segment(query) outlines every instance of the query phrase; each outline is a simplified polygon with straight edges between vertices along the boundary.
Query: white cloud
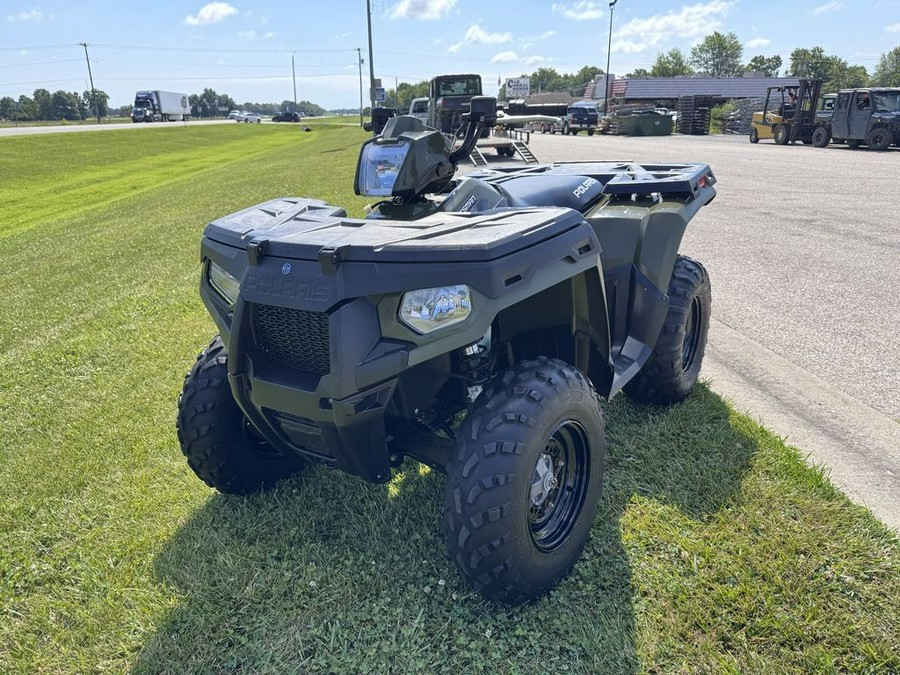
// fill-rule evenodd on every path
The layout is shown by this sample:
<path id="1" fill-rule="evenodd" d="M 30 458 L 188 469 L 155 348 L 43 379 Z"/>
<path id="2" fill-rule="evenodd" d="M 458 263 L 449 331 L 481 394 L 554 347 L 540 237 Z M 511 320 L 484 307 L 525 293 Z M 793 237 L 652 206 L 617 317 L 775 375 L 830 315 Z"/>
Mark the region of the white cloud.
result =
<path id="1" fill-rule="evenodd" d="M 533 66 L 546 61 L 545 57 L 537 55 L 526 58 L 523 64 L 527 67 Z"/>
<path id="2" fill-rule="evenodd" d="M 517 54 L 513 51 L 506 51 L 496 54 L 491 60 L 492 63 L 507 63 L 514 62 L 518 60 Z"/>
<path id="3" fill-rule="evenodd" d="M 746 42 L 745 46 L 752 49 L 755 48 L 764 47 L 768 46 L 771 42 L 771 40 L 766 38 L 755 38 Z"/>
<path id="4" fill-rule="evenodd" d="M 510 42 L 512 39 L 511 33 L 489 33 L 477 25 L 472 25 L 467 31 L 463 39 L 466 44 L 500 44 Z"/>
<path id="5" fill-rule="evenodd" d="M 890 25 L 885 28 L 889 32 L 894 32 L 892 33 L 900 32 L 900 23 Z"/>
<path id="6" fill-rule="evenodd" d="M 338 34 L 334 35 L 332 39 L 339 40 L 347 38 L 351 36 L 351 32 L 345 32 Z"/>
<path id="7" fill-rule="evenodd" d="M 230 16 L 239 14 L 239 10 L 233 6 L 225 2 L 212 2 L 203 6 L 199 11 L 196 16 L 187 16 L 184 21 L 187 25 L 197 25 L 212 24 L 220 22 Z"/>
<path id="8" fill-rule="evenodd" d="M 523 38 L 522 48 L 526 50 L 530 48 L 534 43 L 548 39 L 553 36 L 556 35 L 556 31 L 552 30 L 548 30 L 538 36 L 528 37 Z"/>
<path id="9" fill-rule="evenodd" d="M 574 3 L 558 4 L 554 3 L 552 6 L 552 13 L 560 13 L 567 18 L 578 21 L 591 20 L 595 20 L 607 16 L 606 2 L 595 2 L 591 0 L 580 0 Z"/>
<path id="10" fill-rule="evenodd" d="M 258 34 L 253 30 L 248 31 L 239 31 L 238 36 L 242 39 L 250 41 L 270 39 L 276 36 L 276 32 L 269 32 L 262 34 Z"/>
<path id="11" fill-rule="evenodd" d="M 479 44 L 503 44 L 511 41 L 512 37 L 511 33 L 489 33 L 477 25 L 471 25 L 461 41 L 448 48 L 447 53 L 458 53 L 464 45 Z"/>
<path id="12" fill-rule="evenodd" d="M 20 21 L 23 22 L 40 22 L 44 20 L 53 20 L 53 14 L 45 14 L 36 8 L 28 11 L 23 11 L 13 15 L 7 15 L 7 21 L 12 22 Z"/>
<path id="13" fill-rule="evenodd" d="M 455 7 L 457 0 L 401 0 L 392 7 L 389 15 L 391 19 L 403 19 L 436 20 L 441 18 L 447 14 Z"/>
<path id="14" fill-rule="evenodd" d="M 657 14 L 645 19 L 635 18 L 614 32 L 612 52 L 638 53 L 658 46 L 666 40 L 675 37 L 685 40 L 697 40 L 721 28 L 723 24 L 721 19 L 730 11 L 734 4 L 734 0 L 710 0 L 709 2 L 682 7 L 678 12 L 670 11 L 665 14 Z"/>
<path id="15" fill-rule="evenodd" d="M 825 13 L 830 13 L 839 11 L 843 9 L 845 4 L 843 0 L 832 0 L 811 10 L 811 14 L 818 15 Z"/>

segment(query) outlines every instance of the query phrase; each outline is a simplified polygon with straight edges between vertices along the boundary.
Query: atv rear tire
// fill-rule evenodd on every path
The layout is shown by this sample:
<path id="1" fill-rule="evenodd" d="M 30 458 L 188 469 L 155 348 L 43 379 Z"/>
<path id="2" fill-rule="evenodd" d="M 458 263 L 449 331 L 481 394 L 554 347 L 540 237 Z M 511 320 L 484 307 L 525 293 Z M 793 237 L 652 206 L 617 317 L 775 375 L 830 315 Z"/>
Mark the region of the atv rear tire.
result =
<path id="1" fill-rule="evenodd" d="M 823 148 L 827 147 L 830 141 L 830 134 L 827 128 L 823 126 L 819 126 L 814 131 L 812 135 L 812 145 L 818 148 Z"/>
<path id="2" fill-rule="evenodd" d="M 444 491 L 443 524 L 450 555 L 473 587 L 487 598 L 514 605 L 540 596 L 567 573 L 581 553 L 595 517 L 601 489 L 605 449 L 603 420 L 596 393 L 588 379 L 574 367 L 559 360 L 542 357 L 510 367 L 484 391 L 460 428 L 456 452 L 448 468 Z"/>
<path id="3" fill-rule="evenodd" d="M 887 127 L 875 127 L 868 132 L 866 136 L 866 144 L 870 150 L 879 151 L 887 150 L 893 142 L 893 134 Z"/>
<path id="4" fill-rule="evenodd" d="M 191 370 L 185 378 L 177 419 L 177 431 L 182 450 L 192 470 L 208 485 L 224 493 L 235 494 L 247 494 L 269 487 L 304 468 L 306 462 L 298 456 L 282 454 L 258 437 L 234 401 L 227 377 L 227 354 L 221 338 L 217 336 L 206 349 L 201 352 Z"/>
<path id="5" fill-rule="evenodd" d="M 668 312 L 661 332 L 651 355 L 640 371 L 624 388 L 627 395 L 635 401 L 657 404 L 675 403 L 685 399 L 697 383 L 707 340 L 711 305 L 711 291 L 709 277 L 705 269 L 699 262 L 687 257 L 679 256 L 674 267 L 668 290 L 669 300 Z"/>

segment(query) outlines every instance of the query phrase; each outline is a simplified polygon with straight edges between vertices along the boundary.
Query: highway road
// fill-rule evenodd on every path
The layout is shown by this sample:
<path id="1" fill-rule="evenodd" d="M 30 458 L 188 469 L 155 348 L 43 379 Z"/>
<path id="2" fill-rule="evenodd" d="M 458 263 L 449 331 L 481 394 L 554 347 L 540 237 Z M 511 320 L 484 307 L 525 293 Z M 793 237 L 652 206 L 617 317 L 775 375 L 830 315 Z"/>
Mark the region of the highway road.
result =
<path id="1" fill-rule="evenodd" d="M 541 162 L 586 159 L 633 160 L 637 162 L 701 161 L 710 164 L 718 180 L 716 201 L 701 210 L 687 230 L 681 251 L 702 261 L 710 271 L 713 293 L 713 319 L 708 352 L 701 377 L 709 378 L 712 387 L 819 463 L 829 467 L 833 480 L 852 498 L 867 505 L 888 524 L 900 529 L 900 229 L 897 225 L 896 177 L 900 174 L 900 149 L 879 153 L 837 145 L 822 149 L 766 143 L 750 144 L 745 137 L 713 136 L 623 137 L 619 136 L 569 137 L 533 134 L 530 147 Z"/>
<path id="2" fill-rule="evenodd" d="M 98 125 L 89 123 L 85 124 L 71 125 L 0 127 L 0 137 L 7 136 L 18 136 L 57 133 L 95 132 L 99 131 L 151 129 L 156 128 L 181 128 L 185 123 L 180 122 L 144 124 L 124 123 L 111 123 Z M 233 120 L 219 119 L 221 120 L 192 120 L 186 123 L 191 126 L 200 125 L 235 124 Z"/>

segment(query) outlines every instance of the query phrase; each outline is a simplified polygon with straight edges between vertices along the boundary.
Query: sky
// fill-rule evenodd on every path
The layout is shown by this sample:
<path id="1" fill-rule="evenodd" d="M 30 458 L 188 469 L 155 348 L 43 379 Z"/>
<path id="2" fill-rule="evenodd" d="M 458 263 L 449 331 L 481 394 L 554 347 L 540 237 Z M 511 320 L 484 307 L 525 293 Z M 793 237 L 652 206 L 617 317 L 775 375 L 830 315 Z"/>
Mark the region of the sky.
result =
<path id="1" fill-rule="evenodd" d="M 240 102 L 276 102 L 295 99 L 311 101 L 329 110 L 360 106 L 360 53 L 367 106 L 369 65 L 366 0 L 273 2 L 269 0 L 100 2 L 95 0 L 0 0 L 0 97 L 31 95 L 35 88 L 81 92 L 89 88 L 85 51 L 86 43 L 95 86 L 108 93 L 112 107 L 130 104 L 137 89 L 157 89 L 192 94 L 209 87 Z M 702 0 L 691 3 L 656 0 L 617 0 L 612 17 L 612 48 L 608 51 L 610 12 L 608 0 L 561 0 L 556 2 L 531 0 L 370 0 L 374 74 L 389 90 L 401 82 L 419 82 L 443 73 L 480 73 L 487 95 L 496 95 L 500 81 L 546 67 L 573 74 L 585 66 L 598 66 L 620 76 L 637 68 L 651 69 L 658 53 L 677 47 L 686 53 L 712 31 L 734 32 L 743 44 L 745 62 L 756 55 L 780 55 L 786 66 L 793 48 L 814 46 L 873 72 L 880 55 L 900 46 L 900 0 Z"/>

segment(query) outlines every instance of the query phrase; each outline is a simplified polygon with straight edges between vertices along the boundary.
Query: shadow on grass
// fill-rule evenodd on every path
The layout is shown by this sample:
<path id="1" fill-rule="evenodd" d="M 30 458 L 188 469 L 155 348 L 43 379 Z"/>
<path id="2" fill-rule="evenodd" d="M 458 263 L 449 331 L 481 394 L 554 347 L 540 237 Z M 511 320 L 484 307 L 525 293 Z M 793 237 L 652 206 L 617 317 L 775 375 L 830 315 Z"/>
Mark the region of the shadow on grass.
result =
<path id="1" fill-rule="evenodd" d="M 725 403 L 701 386 L 686 403 L 668 408 L 637 407 L 621 397 L 606 407 L 609 452 L 603 499 L 588 547 L 570 575 L 543 599 L 523 607 L 509 608 L 480 600 L 459 577 L 446 552 L 439 524 L 443 478 L 410 462 L 389 486 L 376 486 L 318 467 L 266 494 L 244 499 L 214 496 L 178 532 L 156 559 L 160 580 L 174 589 L 173 608 L 136 659 L 134 671 L 156 673 L 221 672 L 449 672 L 553 672 L 630 673 L 639 671 L 631 568 L 623 541 L 621 520 L 633 499 L 654 499 L 692 519 L 707 519 L 736 495 L 756 448 L 754 442 L 731 427 Z"/>

